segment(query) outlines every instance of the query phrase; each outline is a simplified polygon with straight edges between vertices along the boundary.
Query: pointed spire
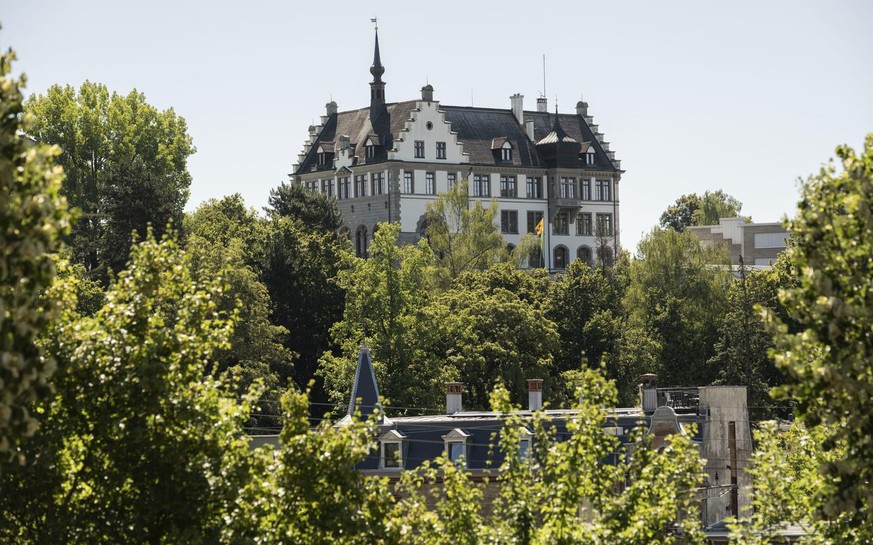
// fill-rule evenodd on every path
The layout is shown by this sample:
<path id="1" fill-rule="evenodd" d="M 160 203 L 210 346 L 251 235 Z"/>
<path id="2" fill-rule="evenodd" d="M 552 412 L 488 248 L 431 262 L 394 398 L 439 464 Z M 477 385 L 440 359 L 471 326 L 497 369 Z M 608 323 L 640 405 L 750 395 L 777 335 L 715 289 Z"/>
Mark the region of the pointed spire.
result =
<path id="1" fill-rule="evenodd" d="M 378 35 L 378 29 L 375 32 L 375 40 L 374 57 L 373 64 L 370 69 L 370 73 L 374 76 L 374 82 L 381 82 L 381 77 L 384 73 L 385 69 L 381 62 Z"/>
<path id="2" fill-rule="evenodd" d="M 359 351 L 357 368 L 351 394 L 348 412 L 349 416 L 355 415 L 356 410 L 361 418 L 366 418 L 374 413 L 377 409 L 382 413 L 382 407 L 370 352 L 366 345 L 362 345 Z"/>
<path id="3" fill-rule="evenodd" d="M 384 105 L 385 101 L 385 83 L 381 78 L 385 71 L 385 69 L 381 62 L 378 34 L 378 27 L 375 30 L 375 38 L 374 57 L 373 64 L 370 68 L 370 72 L 374 80 L 370 83 L 371 91 L 371 108 L 375 105 Z"/>

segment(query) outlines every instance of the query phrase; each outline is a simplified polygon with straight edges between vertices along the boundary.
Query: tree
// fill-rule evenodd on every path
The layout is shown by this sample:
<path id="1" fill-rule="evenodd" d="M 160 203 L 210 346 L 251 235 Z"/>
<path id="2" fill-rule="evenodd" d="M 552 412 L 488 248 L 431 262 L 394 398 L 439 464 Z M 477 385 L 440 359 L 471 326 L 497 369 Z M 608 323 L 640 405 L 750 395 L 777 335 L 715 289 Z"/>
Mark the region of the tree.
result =
<path id="1" fill-rule="evenodd" d="M 156 174 L 149 172 L 141 160 L 135 157 L 132 161 L 113 165 L 108 172 L 104 198 L 105 232 L 102 244 L 101 261 L 111 273 L 116 273 L 124 268 L 129 258 L 131 241 L 143 240 L 150 228 L 154 237 L 160 238 L 166 234 L 168 227 L 181 226 L 183 217 L 182 210 L 174 195 L 175 189 Z"/>
<path id="2" fill-rule="evenodd" d="M 34 464 L 0 475 L 0 535 L 5 543 L 138 543 L 213 542 L 247 479 L 248 440 L 241 429 L 259 392 L 252 391 L 241 400 L 206 370 L 215 349 L 225 347 L 233 325 L 220 316 L 210 294 L 221 291 L 217 279 L 198 283 L 191 278 L 188 257 L 173 241 L 158 243 L 148 239 L 133 249 L 129 268 L 121 273 L 107 294 L 107 303 L 93 316 L 75 316 L 74 286 L 54 286 L 68 303 L 63 320 L 47 333 L 46 343 L 61 363 L 54 397 L 34 406 L 45 415 L 46 427 L 28 448 Z"/>
<path id="3" fill-rule="evenodd" d="M 84 265 L 88 274 L 105 282 L 108 270 L 103 254 L 119 255 L 117 244 L 130 241 L 129 223 L 109 221 L 107 205 L 116 210 L 138 209 L 143 216 L 138 218 L 137 226 L 148 222 L 162 230 L 168 217 L 180 218 L 188 196 L 191 177 L 187 169 L 187 158 L 195 152 L 185 121 L 171 109 L 160 111 L 147 103 L 144 95 L 134 90 L 125 96 L 109 92 L 105 85 L 85 81 L 78 90 L 70 86 L 52 86 L 45 95 L 37 95 L 28 100 L 26 108 L 36 119 L 28 132 L 37 142 L 59 145 L 62 150 L 58 160 L 67 175 L 61 190 L 72 206 L 81 211 L 81 217 L 74 227 L 70 241 L 75 261 Z M 146 208 L 140 203 L 138 191 L 126 185 L 131 183 L 148 186 L 154 197 L 162 199 Z"/>
<path id="4" fill-rule="evenodd" d="M 468 183 L 466 178 L 456 184 L 446 193 L 441 194 L 433 201 L 427 205 L 426 220 L 426 237 L 431 249 L 437 257 L 440 267 L 435 269 L 440 285 L 446 286 L 463 272 L 484 269 L 497 262 L 509 259 L 502 237 L 493 222 L 499 210 L 496 200 L 492 200 L 486 209 L 479 200 L 471 201 L 468 192 Z"/>
<path id="5" fill-rule="evenodd" d="M 283 184 L 270 191 L 267 211 L 272 216 L 293 218 L 300 221 L 306 229 L 336 232 L 343 226 L 342 216 L 336 207 L 335 199 L 306 189 L 300 184 Z"/>
<path id="6" fill-rule="evenodd" d="M 656 347 L 658 368 L 654 370 L 663 384 L 692 386 L 711 383 L 717 373 L 706 365 L 713 354 L 713 346 L 717 338 L 717 327 L 726 307 L 726 294 L 733 278 L 727 267 L 729 263 L 724 247 L 703 245 L 692 233 L 655 229 L 639 243 L 637 258 L 631 263 L 629 284 L 623 303 L 628 315 L 628 327 L 637 330 L 636 341 L 649 340 L 628 345 L 627 348 L 642 350 L 639 354 L 628 354 L 633 359 L 646 360 L 650 348 Z"/>
<path id="7" fill-rule="evenodd" d="M 722 190 L 713 191 L 706 191 L 702 197 L 695 193 L 683 195 L 664 211 L 660 218 L 660 227 L 665 228 L 671 228 L 680 232 L 689 226 L 717 225 L 720 218 L 739 217 L 742 207 L 742 203 Z M 746 221 L 751 221 L 749 217 L 745 217 Z"/>
<path id="8" fill-rule="evenodd" d="M 219 310 L 229 315 L 236 313 L 235 326 L 229 348 L 216 351 L 214 358 L 219 372 L 228 372 L 235 388 L 241 396 L 258 380 L 265 386 L 264 405 L 258 412 L 262 414 L 278 414 L 279 397 L 293 371 L 292 361 L 295 355 L 286 347 L 287 329 L 270 321 L 273 305 L 267 288 L 254 267 L 263 257 L 266 235 L 265 223 L 254 210 L 246 208 L 241 196 L 237 194 L 218 200 L 208 200 L 185 219 L 185 228 L 188 233 L 187 250 L 191 256 L 192 274 L 198 282 L 220 277 L 226 288 L 214 296 Z M 261 418 L 258 425 L 273 424 L 270 420 Z"/>
<path id="9" fill-rule="evenodd" d="M 28 408 L 49 393 L 48 381 L 56 366 L 51 354 L 40 350 L 35 341 L 38 334 L 50 323 L 56 312 L 54 301 L 40 296 L 51 283 L 56 270 L 50 254 L 58 249 L 58 236 L 69 232 L 69 218 L 65 201 L 59 194 L 63 176 L 62 169 L 53 163 L 59 151 L 56 147 L 32 143 L 22 136 L 34 120 L 23 111 L 21 90 L 25 82 L 23 77 L 18 81 L 8 76 L 15 54 L 11 50 L 0 56 L 0 470 L 18 449 L 22 439 L 32 435 L 38 427 L 37 417 Z"/>
<path id="10" fill-rule="evenodd" d="M 779 394 L 797 401 L 796 412 L 808 427 L 828 426 L 823 446 L 827 450 L 845 441 L 848 449 L 837 460 L 821 465 L 828 482 L 815 496 L 819 518 L 832 521 L 827 527 L 828 536 L 836 543 L 866 543 L 873 539 L 873 500 L 870 495 L 873 478 L 873 390 L 873 307 L 870 303 L 870 286 L 873 279 L 870 257 L 873 252 L 873 134 L 868 134 L 862 154 L 844 146 L 836 148 L 843 167 L 838 172 L 832 163 L 805 182 L 796 217 L 789 222 L 794 244 L 786 250 L 798 274 L 798 287 L 784 291 L 782 300 L 802 329 L 793 334 L 769 313 L 775 328 L 776 349 L 774 353 L 777 366 L 788 374 L 788 382 Z"/>
<path id="11" fill-rule="evenodd" d="M 303 388 L 316 377 L 319 358 L 327 351 L 332 353 L 336 348 L 332 341 L 331 329 L 342 317 L 346 286 L 333 280 L 347 264 L 341 255 L 349 249 L 349 241 L 334 231 L 311 230 L 295 219 L 288 217 L 275 217 L 265 223 L 264 249 L 257 266 L 261 279 L 268 290 L 271 303 L 270 322 L 288 330 L 284 346 L 298 354 L 291 376 L 298 387 Z M 312 396 L 318 404 L 326 401 L 321 385 L 316 382 Z"/>
<path id="12" fill-rule="evenodd" d="M 427 310 L 431 292 L 427 271 L 432 264 L 433 256 L 424 239 L 417 245 L 398 246 L 399 224 L 381 224 L 370 247 L 370 259 L 355 258 L 349 251 L 344 254 L 345 265 L 338 273 L 336 282 L 345 292 L 345 306 L 342 319 L 330 329 L 334 344 L 340 348 L 339 354 L 324 353 L 317 373 L 324 378 L 325 388 L 332 401 L 343 409 L 348 401 L 355 370 L 356 354 L 363 343 L 370 347 L 381 394 L 397 405 L 408 407 L 436 407 L 440 402 L 441 384 L 448 378 L 444 373 L 445 352 L 434 348 L 434 344 L 450 338 L 440 333 L 441 323 Z"/>

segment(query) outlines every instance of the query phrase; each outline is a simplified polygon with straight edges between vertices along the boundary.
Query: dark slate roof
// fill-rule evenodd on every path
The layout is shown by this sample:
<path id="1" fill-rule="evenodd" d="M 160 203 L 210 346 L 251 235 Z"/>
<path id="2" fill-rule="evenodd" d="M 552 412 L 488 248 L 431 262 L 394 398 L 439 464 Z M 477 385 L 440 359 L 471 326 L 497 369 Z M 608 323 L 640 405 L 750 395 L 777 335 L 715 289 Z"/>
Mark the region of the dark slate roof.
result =
<path id="1" fill-rule="evenodd" d="M 513 146 L 512 165 L 526 167 L 545 167 L 544 162 L 538 154 L 534 143 L 545 139 L 555 126 L 555 114 L 543 112 L 524 111 L 524 119 L 534 121 L 534 142 L 529 139 L 523 126 L 519 125 L 511 110 L 488 108 L 440 105 L 440 109 L 462 145 L 471 165 L 488 165 L 501 164 L 499 152 L 492 147 L 496 139 L 507 139 Z M 325 124 L 306 157 L 296 171 L 300 174 L 310 172 L 315 164 L 317 144 L 334 142 L 342 135 L 348 135 L 359 164 L 364 162 L 365 152 L 363 143 L 369 136 L 379 134 L 370 122 L 370 107 L 332 114 Z M 593 145 L 596 155 L 596 168 L 615 168 L 583 117 L 575 114 L 559 114 L 560 126 L 568 138 L 581 144 L 583 152 Z M 409 120 L 417 100 L 386 104 L 386 110 L 377 118 L 378 128 L 388 133 L 383 136 L 383 144 L 391 145 L 405 127 L 405 123 Z M 381 118 L 386 115 L 390 117 L 386 120 Z"/>
<path id="2" fill-rule="evenodd" d="M 457 139 L 463 146 L 464 152 L 467 153 L 471 164 L 495 164 L 497 156 L 492 148 L 493 139 L 506 138 L 513 146 L 512 164 L 517 166 L 534 167 L 542 166 L 538 156 L 523 127 L 519 125 L 511 110 L 470 107 L 448 106 L 441 105 L 440 109 L 445 113 L 445 119 L 451 123 L 451 129 L 457 133 Z"/>
<path id="3" fill-rule="evenodd" d="M 372 363 L 370 352 L 367 347 L 361 347 L 359 351 L 358 362 L 350 401 L 347 415 L 352 416 L 358 411 L 361 419 L 365 419 L 374 413 L 377 409 L 382 413 L 382 408 L 379 396 L 379 392 Z"/>

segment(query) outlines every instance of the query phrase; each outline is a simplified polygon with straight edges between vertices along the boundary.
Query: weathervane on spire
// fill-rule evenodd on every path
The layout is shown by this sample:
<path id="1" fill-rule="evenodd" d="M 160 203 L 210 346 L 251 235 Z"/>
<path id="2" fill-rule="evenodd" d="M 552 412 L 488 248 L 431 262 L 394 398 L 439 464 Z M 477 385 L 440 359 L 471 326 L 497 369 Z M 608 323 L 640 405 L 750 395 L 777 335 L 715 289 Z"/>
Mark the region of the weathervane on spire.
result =
<path id="1" fill-rule="evenodd" d="M 374 16 L 374 18 L 371 18 L 371 22 L 374 23 L 375 29 L 377 32 L 378 30 L 378 18 Z"/>

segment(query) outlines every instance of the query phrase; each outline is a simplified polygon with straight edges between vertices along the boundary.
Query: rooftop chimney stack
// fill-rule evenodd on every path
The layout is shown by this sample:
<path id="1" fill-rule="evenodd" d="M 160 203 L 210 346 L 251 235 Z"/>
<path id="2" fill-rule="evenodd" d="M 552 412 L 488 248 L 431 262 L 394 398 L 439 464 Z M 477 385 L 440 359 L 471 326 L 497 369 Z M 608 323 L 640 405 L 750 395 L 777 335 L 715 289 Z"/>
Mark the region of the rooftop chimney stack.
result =
<path id="1" fill-rule="evenodd" d="M 510 97 L 511 101 L 511 109 L 519 124 L 520 125 L 524 125 L 523 99 L 523 95 L 516 93 Z"/>
<path id="2" fill-rule="evenodd" d="M 325 105 L 326 109 L 326 116 L 329 116 L 328 117 L 337 113 L 337 103 L 334 101 L 330 101 Z"/>
<path id="3" fill-rule="evenodd" d="M 583 100 L 579 100 L 581 101 L 577 102 L 576 109 L 577 115 L 584 117 L 588 117 L 588 104 Z"/>
<path id="4" fill-rule="evenodd" d="M 540 112 L 548 112 L 548 109 L 547 98 L 543 96 L 537 99 L 537 111 Z"/>
<path id="5" fill-rule="evenodd" d="M 421 88 L 421 93 L 422 101 L 429 102 L 433 102 L 434 90 L 433 85 L 427 84 Z"/>
<path id="6" fill-rule="evenodd" d="M 528 407 L 531 412 L 541 410 L 543 405 L 542 394 L 543 379 L 527 379 L 528 386 L 529 400 Z"/>
<path id="7" fill-rule="evenodd" d="M 529 119 L 525 123 L 526 131 L 527 135 L 530 140 L 535 142 L 534 121 Z"/>
<path id="8" fill-rule="evenodd" d="M 348 150 L 350 147 L 350 137 L 347 135 L 341 135 L 337 141 L 336 147 L 339 148 L 335 151 L 339 152 Z"/>
<path id="9" fill-rule="evenodd" d="M 451 415 L 462 411 L 462 400 L 463 382 L 445 382 L 446 392 L 446 414 Z"/>
<path id="10" fill-rule="evenodd" d="M 657 408 L 658 403 L 657 396 L 657 375 L 653 374 L 644 374 L 640 376 L 640 388 L 642 408 L 645 413 L 649 413 L 654 412 Z"/>

